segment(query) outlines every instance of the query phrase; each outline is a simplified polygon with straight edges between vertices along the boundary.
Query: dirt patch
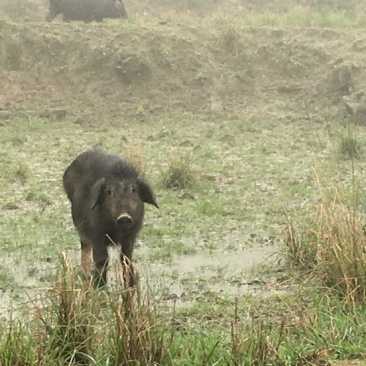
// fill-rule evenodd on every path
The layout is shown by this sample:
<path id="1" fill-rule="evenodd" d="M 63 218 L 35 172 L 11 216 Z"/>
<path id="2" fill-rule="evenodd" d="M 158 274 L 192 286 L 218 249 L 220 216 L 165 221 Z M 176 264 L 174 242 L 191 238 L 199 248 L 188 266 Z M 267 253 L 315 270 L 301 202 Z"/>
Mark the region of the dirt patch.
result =
<path id="1" fill-rule="evenodd" d="M 363 35 L 357 31 L 332 31 L 328 32 L 320 29 L 284 31 L 254 28 L 238 29 L 229 25 L 212 27 L 208 33 L 206 25 L 182 25 L 178 28 L 170 24 L 155 23 L 145 27 L 132 27 L 127 23 L 86 25 L 81 23 L 29 24 L 9 24 L 4 22 L 0 24 L 2 45 L 0 52 L 0 79 L 3 86 L 0 92 L 0 109 L 6 114 L 15 110 L 28 111 L 47 115 L 47 110 L 64 110 L 67 115 L 79 123 L 84 123 L 119 120 L 122 115 L 135 118 L 142 109 L 145 114 L 180 113 L 192 112 L 219 114 L 262 104 L 270 101 L 275 91 L 279 100 L 287 103 L 291 100 L 295 103 L 310 104 L 318 100 L 314 94 L 319 88 L 332 94 L 351 86 L 356 91 L 363 87 L 362 77 L 365 61 L 361 53 L 348 46 L 356 40 L 360 42 Z M 348 65 L 357 70 L 357 76 L 351 80 Z M 328 74 L 328 78 L 318 87 L 319 81 Z M 334 72 L 334 61 L 339 62 Z"/>

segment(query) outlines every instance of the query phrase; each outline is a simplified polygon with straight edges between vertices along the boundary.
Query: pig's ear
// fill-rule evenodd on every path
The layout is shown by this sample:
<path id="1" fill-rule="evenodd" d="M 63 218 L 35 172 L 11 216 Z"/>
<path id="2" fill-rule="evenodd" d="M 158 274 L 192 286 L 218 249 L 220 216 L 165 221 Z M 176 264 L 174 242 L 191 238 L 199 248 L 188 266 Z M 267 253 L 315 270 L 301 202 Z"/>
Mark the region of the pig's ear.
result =
<path id="1" fill-rule="evenodd" d="M 141 178 L 137 178 L 137 182 L 138 192 L 140 197 L 142 201 L 153 205 L 158 208 L 160 208 L 159 207 L 156 201 L 156 198 L 152 189 L 149 184 L 142 179 Z"/>
<path id="2" fill-rule="evenodd" d="M 105 178 L 101 178 L 101 179 L 97 181 L 91 189 L 90 200 L 91 209 L 92 209 L 96 206 L 102 204 L 104 199 L 104 194 L 106 186 L 105 185 Z"/>

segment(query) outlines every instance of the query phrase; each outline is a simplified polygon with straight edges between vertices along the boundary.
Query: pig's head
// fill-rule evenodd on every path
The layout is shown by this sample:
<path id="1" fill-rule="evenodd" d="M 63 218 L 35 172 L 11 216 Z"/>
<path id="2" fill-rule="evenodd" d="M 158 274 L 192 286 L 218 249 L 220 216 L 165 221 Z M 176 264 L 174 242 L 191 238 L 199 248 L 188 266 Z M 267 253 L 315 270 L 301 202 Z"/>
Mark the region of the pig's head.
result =
<path id="1" fill-rule="evenodd" d="M 140 178 L 135 178 L 120 180 L 114 178 L 110 179 L 106 178 L 102 178 L 96 182 L 92 188 L 91 195 L 91 206 L 92 210 L 98 209 L 103 218 L 104 222 L 120 231 L 126 232 L 138 230 L 141 226 L 144 214 L 144 202 L 151 204 L 158 208 L 155 196 L 151 187 L 147 182 Z M 103 229 L 109 230 L 108 227 Z"/>

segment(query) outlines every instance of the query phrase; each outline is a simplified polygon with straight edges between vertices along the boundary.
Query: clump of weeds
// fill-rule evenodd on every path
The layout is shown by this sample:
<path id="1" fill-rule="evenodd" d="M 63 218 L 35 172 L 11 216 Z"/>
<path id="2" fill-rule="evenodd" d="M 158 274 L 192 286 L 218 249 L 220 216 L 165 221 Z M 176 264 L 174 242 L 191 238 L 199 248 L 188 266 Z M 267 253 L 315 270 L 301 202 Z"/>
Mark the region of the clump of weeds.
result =
<path id="1" fill-rule="evenodd" d="M 180 156 L 171 160 L 167 171 L 164 177 L 163 182 L 164 187 L 170 189 L 176 189 L 181 190 L 189 187 L 193 185 L 195 181 L 194 173 L 191 166 L 191 162 L 189 156 Z"/>

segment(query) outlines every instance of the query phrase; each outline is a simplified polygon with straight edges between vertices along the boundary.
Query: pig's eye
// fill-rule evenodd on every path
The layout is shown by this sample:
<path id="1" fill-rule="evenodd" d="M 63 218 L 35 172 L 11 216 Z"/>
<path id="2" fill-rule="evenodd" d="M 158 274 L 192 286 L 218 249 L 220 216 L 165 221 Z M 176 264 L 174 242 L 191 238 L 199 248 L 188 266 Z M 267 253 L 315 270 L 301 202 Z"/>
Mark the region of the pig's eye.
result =
<path id="1" fill-rule="evenodd" d="M 136 193 L 136 189 L 133 185 L 131 188 L 131 189 L 133 193 Z"/>
<path id="2" fill-rule="evenodd" d="M 109 196 L 113 196 L 113 191 L 111 189 L 107 189 L 106 194 Z"/>

